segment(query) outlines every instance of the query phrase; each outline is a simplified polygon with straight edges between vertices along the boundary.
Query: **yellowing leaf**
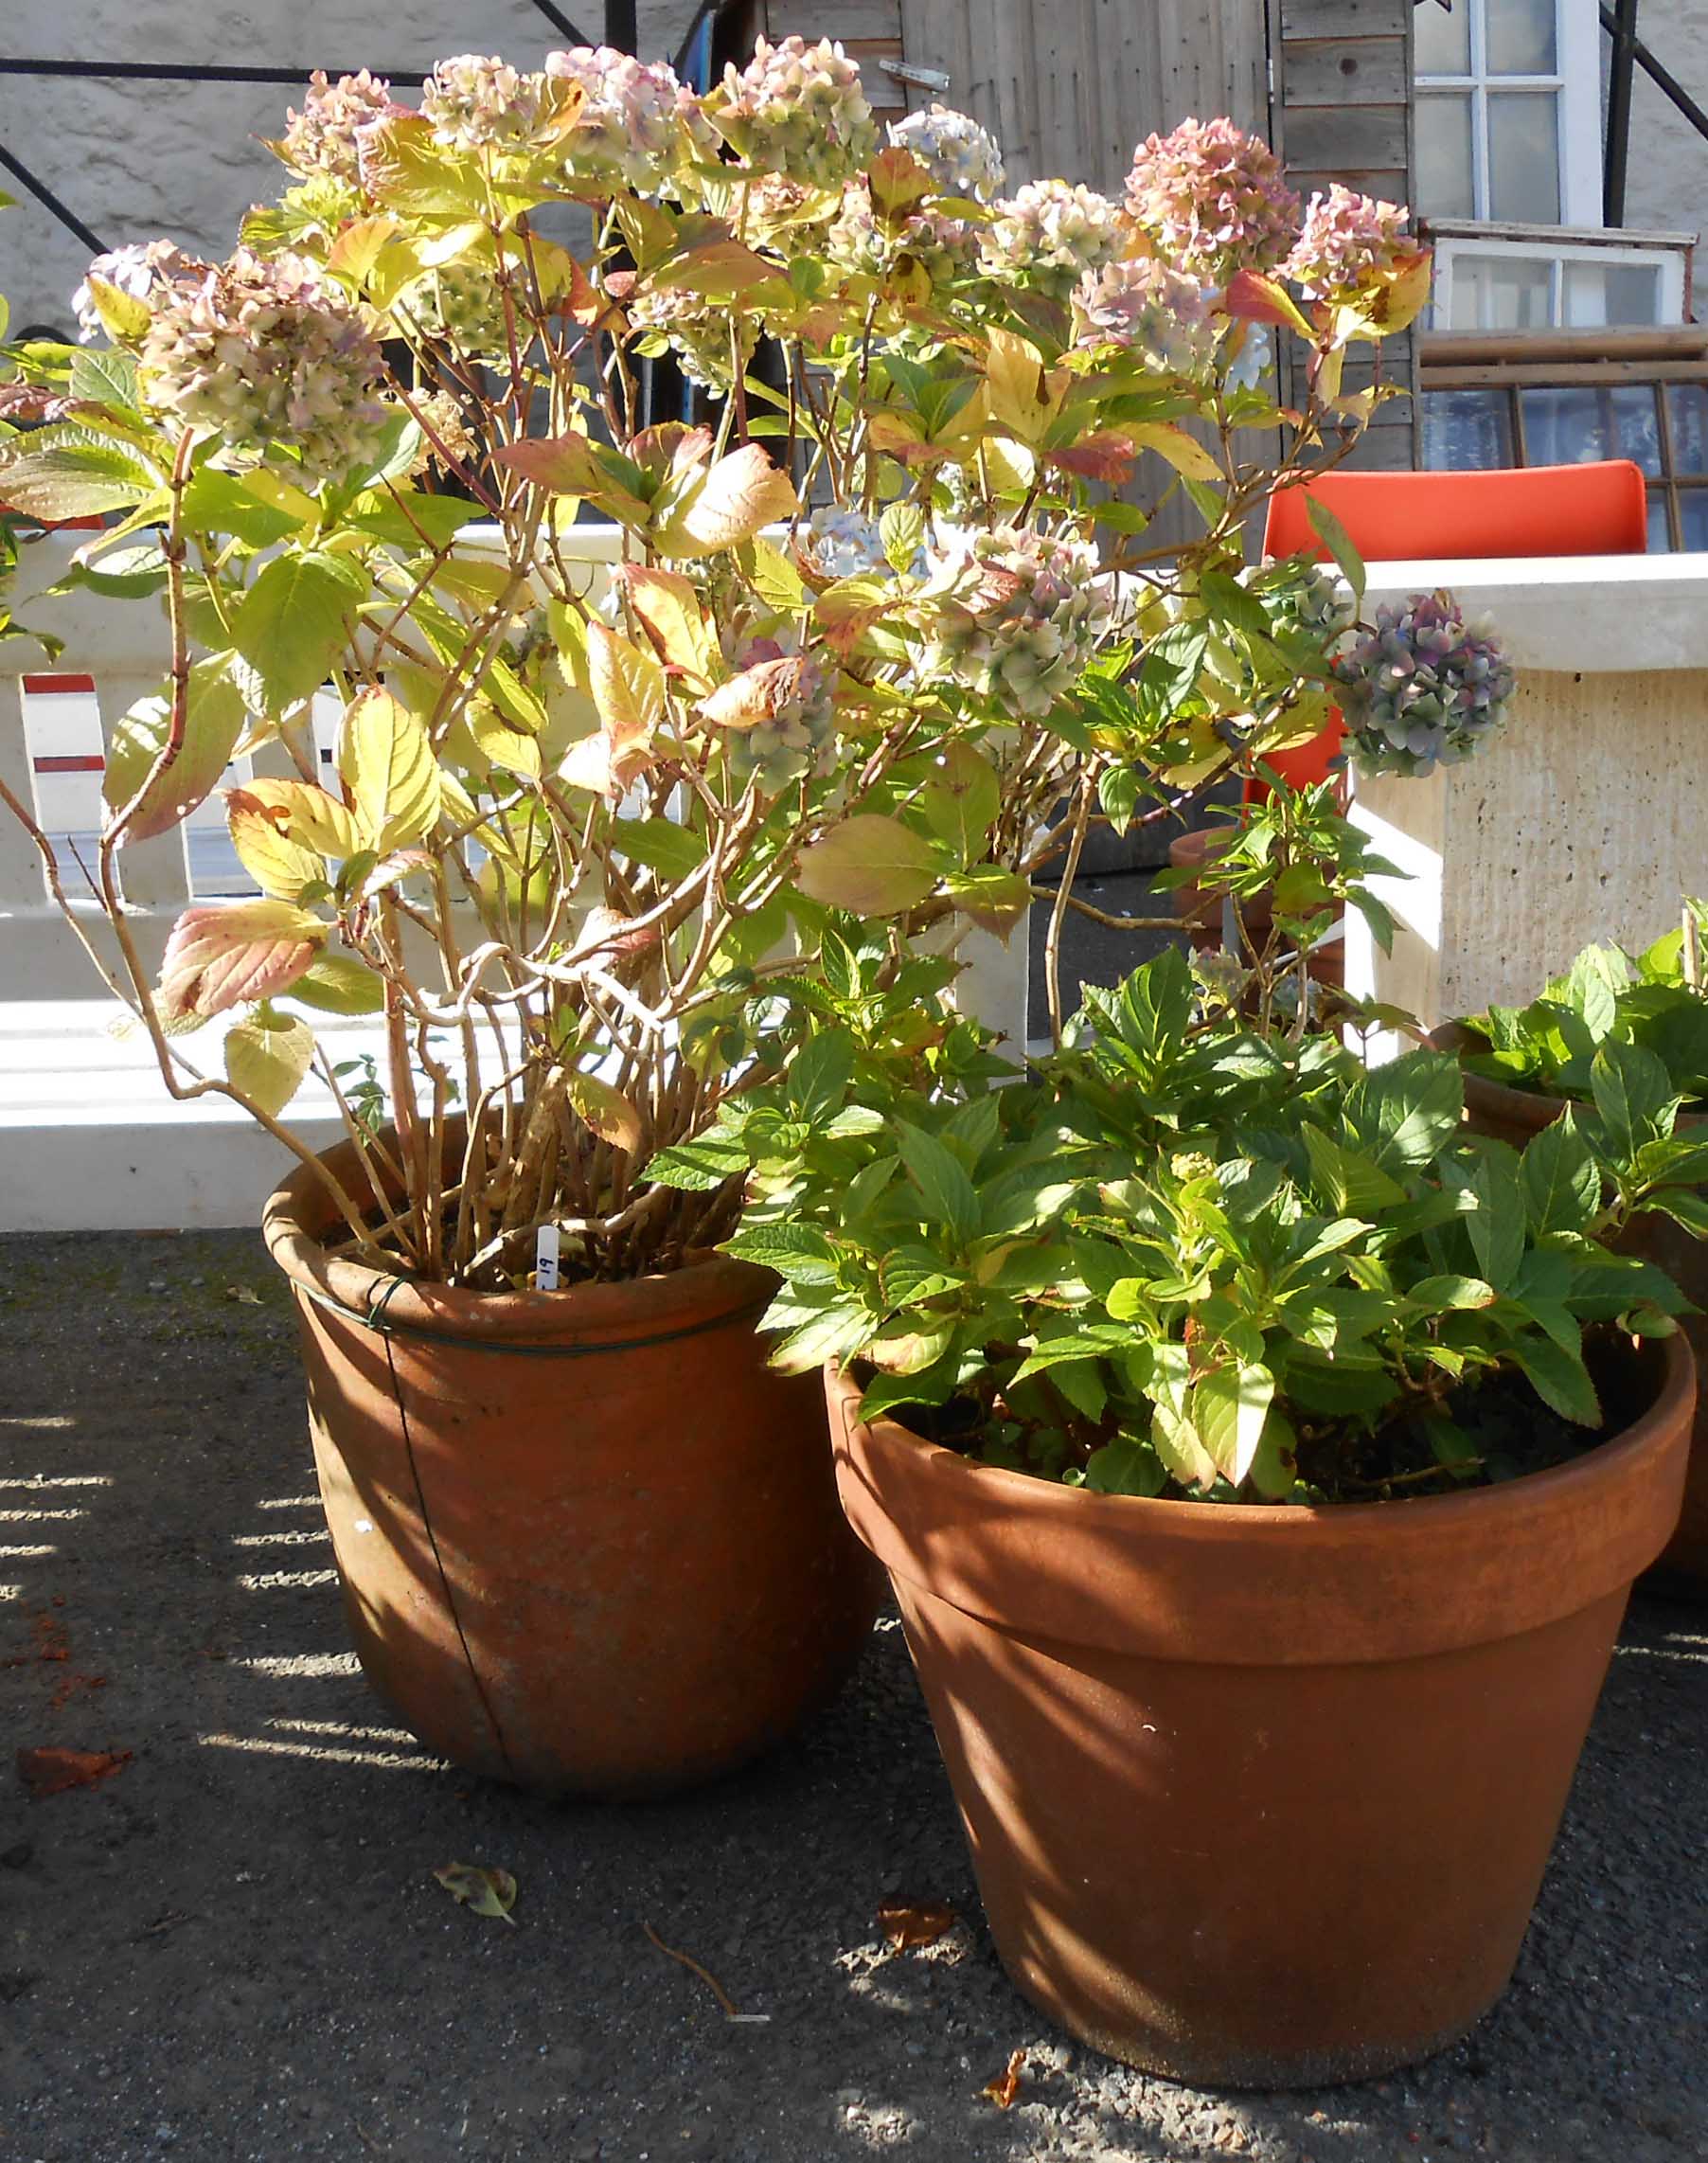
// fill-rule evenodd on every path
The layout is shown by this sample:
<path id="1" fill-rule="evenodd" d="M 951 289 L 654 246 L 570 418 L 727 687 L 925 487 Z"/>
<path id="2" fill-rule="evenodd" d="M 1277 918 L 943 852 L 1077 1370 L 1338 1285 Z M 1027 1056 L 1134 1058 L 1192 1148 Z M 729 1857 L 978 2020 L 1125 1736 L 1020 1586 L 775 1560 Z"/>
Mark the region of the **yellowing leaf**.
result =
<path id="1" fill-rule="evenodd" d="M 265 811 L 280 832 L 318 856 L 342 861 L 359 852 L 364 845 L 357 821 L 346 805 L 323 787 L 300 781 L 257 778 L 231 794 Z"/>
<path id="2" fill-rule="evenodd" d="M 787 474 L 773 466 L 762 447 L 752 442 L 718 460 L 654 536 L 657 545 L 666 554 L 692 558 L 732 547 L 758 534 L 764 526 L 792 517 L 799 508 L 797 494 Z"/>
<path id="3" fill-rule="evenodd" d="M 538 738 L 513 725 L 486 701 L 476 701 L 468 708 L 468 726 L 480 754 L 489 763 L 526 780 L 539 781 L 543 769 Z"/>
<path id="4" fill-rule="evenodd" d="M 337 769 L 349 790 L 365 846 L 383 852 L 420 839 L 434 828 L 440 812 L 439 774 L 427 733 L 420 720 L 385 690 L 368 689 L 357 694 L 346 710 L 338 740 Z"/>
<path id="5" fill-rule="evenodd" d="M 1023 337 L 995 327 L 987 332 L 989 344 L 986 368 L 986 402 L 991 420 L 1024 444 L 1038 445 L 1041 441 L 1060 400 L 1038 348 Z"/>
<path id="6" fill-rule="evenodd" d="M 459 1904 L 468 1905 L 473 1913 L 515 1924 L 511 1912 L 518 1895 L 517 1880 L 506 1869 L 454 1862 L 435 1870 L 434 1877 Z"/>
<path id="7" fill-rule="evenodd" d="M 269 806 L 242 788 L 226 792 L 228 828 L 237 856 L 265 894 L 294 902 L 308 885 L 325 878 L 326 867 L 321 853 L 290 837 L 288 815 L 276 807 Z"/>
<path id="8" fill-rule="evenodd" d="M 149 839 L 179 824 L 209 795 L 235 752 L 247 716 L 243 700 L 230 673 L 230 655 L 222 653 L 192 663 L 187 688 L 185 731 L 177 758 L 151 781 L 124 831 L 125 842 Z M 170 695 L 157 694 L 133 704 L 114 729 L 101 792 L 110 813 L 116 816 L 143 787 L 169 738 L 171 714 Z"/>
<path id="9" fill-rule="evenodd" d="M 91 300 L 109 337 L 116 343 L 140 338 L 148 330 L 152 317 L 145 301 L 125 292 L 109 280 L 90 275 L 86 282 Z"/>
<path id="10" fill-rule="evenodd" d="M 810 899 L 865 918 L 897 915 L 926 898 L 937 884 L 938 867 L 934 850 L 926 839 L 893 817 L 863 813 L 850 817 L 803 851 L 798 863 L 797 885 Z"/>
<path id="11" fill-rule="evenodd" d="M 1165 422 L 1147 422 L 1130 425 L 1127 430 L 1136 447 L 1151 449 L 1186 478 L 1213 483 L 1222 477 L 1221 470 L 1213 456 L 1203 445 L 1179 426 Z"/>
<path id="12" fill-rule="evenodd" d="M 612 581 L 649 636 L 667 670 L 685 676 L 696 688 L 711 680 L 717 645 L 693 582 L 683 575 L 627 563 L 613 569 Z"/>
<path id="13" fill-rule="evenodd" d="M 224 1056 L 227 1078 L 238 1090 L 271 1116 L 277 1117 L 294 1098 L 311 1064 L 315 1041 L 311 1028 L 298 1017 L 258 1015 L 233 1026 L 225 1034 Z"/>
<path id="14" fill-rule="evenodd" d="M 638 1109 L 627 1096 L 596 1075 L 578 1072 L 571 1075 L 567 1087 L 570 1101 L 587 1127 L 613 1147 L 632 1154 L 638 1150 L 642 1137 L 642 1124 Z"/>
<path id="15" fill-rule="evenodd" d="M 626 787 L 649 763 L 650 739 L 665 714 L 665 674 L 655 655 L 595 618 L 587 624 L 587 663 L 591 693 L 601 721 L 610 786 Z M 568 757 L 573 760 L 582 748 L 576 744 Z"/>

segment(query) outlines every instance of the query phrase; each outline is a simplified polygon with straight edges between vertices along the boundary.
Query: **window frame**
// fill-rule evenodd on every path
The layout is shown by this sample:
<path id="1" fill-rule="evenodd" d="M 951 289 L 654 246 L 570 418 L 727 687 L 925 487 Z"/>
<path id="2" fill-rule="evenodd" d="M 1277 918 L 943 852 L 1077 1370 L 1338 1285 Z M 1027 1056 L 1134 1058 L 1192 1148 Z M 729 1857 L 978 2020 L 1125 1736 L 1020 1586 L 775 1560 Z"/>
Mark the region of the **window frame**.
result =
<path id="1" fill-rule="evenodd" d="M 1684 322 L 1689 283 L 1690 242 L 1686 236 L 1629 235 L 1620 230 L 1508 226 L 1478 233 L 1468 230 L 1472 222 L 1444 221 L 1428 227 L 1433 249 L 1433 275 L 1429 327 L 1455 334 L 1508 335 L 1500 330 L 1451 319 L 1454 263 L 1473 259 L 1545 260 L 1550 264 L 1549 328 L 1592 330 L 1602 327 L 1566 324 L 1562 315 L 1566 265 L 1581 262 L 1600 263 L 1615 257 L 1619 265 L 1659 270 L 1659 307 L 1653 328 Z"/>
<path id="2" fill-rule="evenodd" d="M 1417 121 L 1423 123 L 1432 93 L 1469 94 L 1471 101 L 1471 193 L 1473 217 L 1489 218 L 1487 99 L 1492 86 L 1497 94 L 1552 96 L 1557 103 L 1559 223 L 1581 226 L 1597 224 L 1603 212 L 1599 0 L 1555 0 L 1556 72 L 1537 75 L 1491 75 L 1487 69 L 1486 0 L 1454 0 L 1467 10 L 1470 72 L 1467 75 L 1414 74 L 1414 86 Z"/>

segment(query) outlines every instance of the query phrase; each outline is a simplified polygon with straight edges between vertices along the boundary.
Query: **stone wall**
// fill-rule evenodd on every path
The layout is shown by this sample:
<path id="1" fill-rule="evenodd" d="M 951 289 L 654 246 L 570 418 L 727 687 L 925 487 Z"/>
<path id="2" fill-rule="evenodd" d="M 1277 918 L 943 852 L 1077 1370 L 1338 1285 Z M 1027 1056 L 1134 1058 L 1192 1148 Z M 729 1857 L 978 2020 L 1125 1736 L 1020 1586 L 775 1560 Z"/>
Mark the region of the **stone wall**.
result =
<path id="1" fill-rule="evenodd" d="M 108 246 L 164 235 L 216 258 L 228 252 L 244 208 L 277 192 L 284 174 L 259 140 L 279 134 L 293 93 L 284 87 L 0 77 L 0 142 L 32 170 Z M 495 52 L 523 66 L 568 42 L 529 0 L 416 0 L 402 12 L 346 0 L 0 0 L 8 54 L 35 58 L 273 66 L 307 73 L 312 66 L 423 71 L 443 56 L 465 51 Z M 86 268 L 87 249 L 23 188 L 7 182 L 19 206 L 0 212 L 0 291 L 11 303 L 12 324 L 71 329 L 68 296 Z M 639 43 L 643 58 L 672 58 L 695 12 L 694 0 L 639 0 Z M 603 36 L 603 0 L 559 0 L 559 9 L 595 44 Z"/>

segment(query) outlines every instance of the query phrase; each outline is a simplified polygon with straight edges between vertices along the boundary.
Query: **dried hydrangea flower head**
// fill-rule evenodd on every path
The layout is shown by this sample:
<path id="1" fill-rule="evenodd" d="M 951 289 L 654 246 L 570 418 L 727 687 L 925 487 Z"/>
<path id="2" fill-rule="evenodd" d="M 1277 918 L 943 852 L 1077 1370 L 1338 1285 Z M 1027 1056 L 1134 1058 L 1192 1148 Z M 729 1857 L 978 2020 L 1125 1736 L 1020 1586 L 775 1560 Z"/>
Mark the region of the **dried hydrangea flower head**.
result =
<path id="1" fill-rule="evenodd" d="M 1163 259 L 1213 284 L 1223 284 L 1237 270 L 1271 270 L 1288 258 L 1298 233 L 1300 200 L 1284 181 L 1278 160 L 1267 145 L 1223 117 L 1204 122 L 1189 118 L 1165 136 L 1153 134 L 1138 147 L 1126 185 L 1125 210 L 1131 223 Z"/>
<path id="2" fill-rule="evenodd" d="M 739 690 L 747 708 L 743 724 L 727 732 L 726 746 L 731 775 L 739 786 L 756 780 L 763 792 L 773 795 L 813 772 L 836 727 L 831 677 L 810 653 L 783 654 L 752 664 L 724 691 Z"/>
<path id="3" fill-rule="evenodd" d="M 1158 373 L 1189 378 L 1203 373 L 1215 360 L 1219 330 L 1211 314 L 1211 293 L 1200 280 L 1151 258 L 1121 259 L 1085 276 L 1071 296 L 1075 344 L 1083 347 L 1113 347 L 1131 353 Z"/>
<path id="4" fill-rule="evenodd" d="M 352 186 L 359 185 L 359 130 L 404 109 L 392 99 L 390 82 L 365 70 L 341 76 L 333 85 L 323 69 L 311 72 L 302 110 L 289 109 L 287 129 L 276 149 L 285 163 L 301 176 L 323 175 Z"/>
<path id="5" fill-rule="evenodd" d="M 1364 771 L 1417 776 L 1470 757 L 1500 730 L 1515 684 L 1514 674 L 1486 621 L 1468 625 L 1451 595 L 1440 592 L 1379 608 L 1373 629 L 1333 664 L 1354 742 L 1353 758 Z"/>
<path id="6" fill-rule="evenodd" d="M 890 145 L 910 152 L 924 166 L 940 194 L 989 203 L 1000 193 L 1005 177 L 1002 152 L 995 138 L 971 116 L 935 102 L 887 127 Z"/>
<path id="7" fill-rule="evenodd" d="M 586 100 L 564 146 L 569 177 L 649 192 L 661 185 L 676 144 L 678 116 L 685 92 L 672 68 L 663 63 L 647 63 L 612 46 L 578 47 L 548 54 L 543 66 L 547 78 L 578 83 Z"/>
<path id="8" fill-rule="evenodd" d="M 490 267 L 467 260 L 440 267 L 405 289 L 395 305 L 407 319 L 411 334 L 436 343 L 444 343 L 468 359 L 483 361 L 508 359 L 509 334 L 502 293 Z"/>
<path id="9" fill-rule="evenodd" d="M 568 82 L 539 73 L 523 74 L 495 56 L 466 54 L 439 62 L 422 88 L 421 110 L 433 126 L 436 138 L 446 147 L 471 153 L 485 150 L 522 155 L 550 146 L 563 133 L 575 101 Z"/>
<path id="10" fill-rule="evenodd" d="M 131 298 L 149 302 L 170 287 L 202 278 L 211 266 L 184 253 L 169 240 L 159 239 L 148 242 L 130 244 L 98 255 L 90 263 L 84 279 L 71 295 L 71 305 L 79 324 L 80 342 L 92 343 L 107 334 L 89 281 L 93 280 L 109 285 Z"/>
<path id="11" fill-rule="evenodd" d="M 735 355 L 732 347 L 732 325 L 738 333 L 743 368 L 755 351 L 757 338 L 751 321 L 732 315 L 725 305 L 682 288 L 649 287 L 635 294 L 626 304 L 631 325 L 641 335 L 640 351 L 669 349 L 676 356 L 687 380 L 719 393 L 728 393 L 733 383 Z"/>
<path id="12" fill-rule="evenodd" d="M 1083 276 L 1114 260 L 1123 252 L 1126 237 L 1117 205 L 1089 188 L 1052 178 L 1025 183 L 1013 196 L 996 203 L 993 221 L 981 237 L 980 266 L 987 277 L 1065 302 Z"/>
<path id="13" fill-rule="evenodd" d="M 917 211 L 895 223 L 877 218 L 868 186 L 859 177 L 845 189 L 841 207 L 825 238 L 825 255 L 831 263 L 847 272 L 885 277 L 906 257 L 918 264 L 934 285 L 971 273 L 977 263 L 978 237 L 970 223 L 934 211 Z"/>
<path id="14" fill-rule="evenodd" d="M 235 462 L 275 465 L 311 482 L 344 479 L 373 457 L 388 412 L 376 394 L 384 366 L 378 343 L 342 295 L 324 283 L 315 265 L 288 254 L 263 259 L 240 248 L 225 264 L 208 270 L 196 283 L 169 288 L 142 340 L 139 372 L 143 396 L 151 408 L 218 438 Z"/>
<path id="15" fill-rule="evenodd" d="M 796 34 L 774 45 L 761 37 L 747 66 L 739 71 L 729 63 L 715 116 L 739 155 L 756 169 L 784 173 L 803 185 L 826 188 L 841 185 L 864 164 L 878 146 L 878 134 L 857 64 L 828 39 L 811 46 Z"/>
<path id="16" fill-rule="evenodd" d="M 936 633 L 918 664 L 923 676 L 941 675 L 1009 713 L 1041 719 L 1068 691 L 1089 662 L 1112 618 L 1111 581 L 1100 575 L 1095 547 L 1075 536 L 1055 537 L 1031 528 L 1005 526 L 971 536 L 945 570 L 949 590 L 941 604 Z"/>
<path id="17" fill-rule="evenodd" d="M 1404 206 L 1375 199 L 1336 184 L 1312 197 L 1300 234 L 1283 268 L 1284 275 L 1299 285 L 1307 297 L 1332 305 L 1356 299 L 1407 265 L 1417 254 L 1417 242 L 1403 231 L 1410 214 Z"/>

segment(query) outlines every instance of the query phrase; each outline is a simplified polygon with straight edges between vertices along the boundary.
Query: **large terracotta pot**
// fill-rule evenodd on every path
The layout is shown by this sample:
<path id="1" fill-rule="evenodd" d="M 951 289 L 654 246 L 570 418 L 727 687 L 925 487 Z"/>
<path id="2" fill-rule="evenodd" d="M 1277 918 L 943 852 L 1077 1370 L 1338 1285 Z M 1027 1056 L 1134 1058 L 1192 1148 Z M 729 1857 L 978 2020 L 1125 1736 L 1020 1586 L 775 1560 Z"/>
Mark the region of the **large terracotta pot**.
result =
<path id="1" fill-rule="evenodd" d="M 839 1516 L 818 1382 L 773 1373 L 753 1328 L 774 1280 L 728 1258 L 638 1281 L 492 1296 L 408 1282 L 328 1255 L 325 1190 L 305 1167 L 274 1194 L 265 1216 L 266 1242 L 295 1292 L 319 1482 L 355 1645 L 369 1682 L 423 1742 L 467 1768 L 547 1795 L 658 1793 L 709 1778 L 762 1752 L 840 1686 L 870 1631 L 882 1581 Z M 352 1192 L 361 1174 L 347 1145 L 329 1159 Z"/>
<path id="2" fill-rule="evenodd" d="M 1653 1582 L 1660 1588 L 1698 1600 L 1708 1599 L 1708 1395 L 1706 1391 L 1697 1405 L 1682 1511 L 1676 1532 L 1654 1568 Z M 1467 1122 L 1473 1131 L 1502 1139 L 1520 1149 L 1565 1110 L 1565 1099 L 1508 1087 L 1469 1072 L 1465 1075 Z M 1623 1242 L 1628 1250 L 1655 1262 L 1672 1278 L 1699 1310 L 1708 1310 L 1708 1244 L 1656 1211 L 1634 1221 Z M 1433 1031 L 1431 1043 L 1456 1055 L 1469 1048 L 1486 1049 L 1485 1041 L 1456 1023 Z M 1708 1368 L 1708 1311 L 1681 1316 L 1681 1327 L 1689 1338 L 1699 1368 Z M 1699 1114 L 1680 1117 L 1680 1128 L 1708 1124 Z"/>
<path id="3" fill-rule="evenodd" d="M 1634 1577 L 1661 1551 L 1678 1511 L 1694 1382 L 1689 1349 L 1676 1336 L 1633 1361 L 1631 1423 L 1617 1439 L 1566 1467 L 1464 1495 L 1320 1509 L 1227 1506 L 1093 1494 L 970 1461 L 884 1421 L 860 1422 L 854 1385 L 834 1371 L 827 1382 L 842 1502 L 858 1534 L 886 1564 L 961 1812 L 996 1949 L 1020 1990 L 1067 2029 L 1112 2056 L 1195 2084 L 1272 2087 L 1363 2078 L 1427 2056 L 1462 2035 L 1495 2000 L 1516 1960 Z"/>

